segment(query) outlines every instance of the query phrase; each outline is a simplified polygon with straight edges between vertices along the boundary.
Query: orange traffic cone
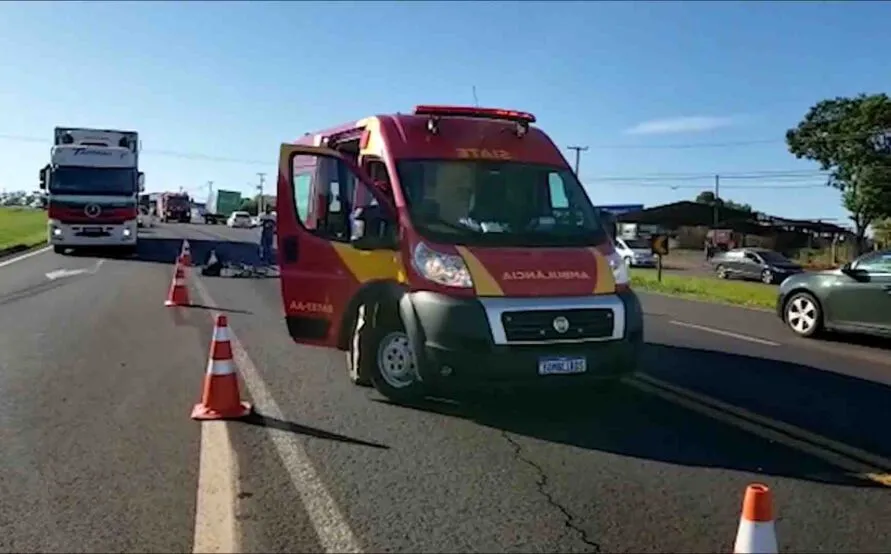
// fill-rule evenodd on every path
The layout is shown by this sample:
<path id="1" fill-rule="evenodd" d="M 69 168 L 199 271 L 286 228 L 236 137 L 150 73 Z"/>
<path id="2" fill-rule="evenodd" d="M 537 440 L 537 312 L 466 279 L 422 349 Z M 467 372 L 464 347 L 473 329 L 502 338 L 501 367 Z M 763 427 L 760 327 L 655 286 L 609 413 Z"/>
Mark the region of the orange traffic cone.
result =
<path id="1" fill-rule="evenodd" d="M 779 551 L 775 532 L 771 491 L 766 485 L 754 483 L 748 486 L 745 493 L 741 517 L 734 547 L 734 554 L 775 554 Z"/>
<path id="2" fill-rule="evenodd" d="M 187 267 L 191 266 L 192 262 L 191 257 L 190 246 L 188 240 L 184 240 L 180 254 L 180 258 L 183 266 Z"/>
<path id="3" fill-rule="evenodd" d="M 166 307 L 186 306 L 190 305 L 189 295 L 185 280 L 185 273 L 183 268 L 177 259 L 173 280 L 165 304 Z"/>
<path id="4" fill-rule="evenodd" d="M 203 394 L 201 403 L 195 405 L 191 415 L 192 419 L 201 420 L 234 419 L 246 416 L 251 412 L 251 404 L 241 401 L 237 375 L 231 347 L 226 315 L 218 315 L 216 321 L 203 388 Z"/>

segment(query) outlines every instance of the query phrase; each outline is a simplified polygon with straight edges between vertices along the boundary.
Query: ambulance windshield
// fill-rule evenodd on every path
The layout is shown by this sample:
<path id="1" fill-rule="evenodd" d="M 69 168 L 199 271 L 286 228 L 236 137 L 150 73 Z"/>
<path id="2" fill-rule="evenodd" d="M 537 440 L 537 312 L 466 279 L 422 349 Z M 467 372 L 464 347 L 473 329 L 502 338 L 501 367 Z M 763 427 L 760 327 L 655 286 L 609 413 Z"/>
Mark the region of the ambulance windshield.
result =
<path id="1" fill-rule="evenodd" d="M 521 247 L 550 246 L 595 246 L 605 241 L 605 231 L 596 211 L 573 173 L 566 169 L 514 162 L 473 160 L 408 160 L 398 163 L 399 177 L 413 224 L 420 234 L 440 243 Z"/>

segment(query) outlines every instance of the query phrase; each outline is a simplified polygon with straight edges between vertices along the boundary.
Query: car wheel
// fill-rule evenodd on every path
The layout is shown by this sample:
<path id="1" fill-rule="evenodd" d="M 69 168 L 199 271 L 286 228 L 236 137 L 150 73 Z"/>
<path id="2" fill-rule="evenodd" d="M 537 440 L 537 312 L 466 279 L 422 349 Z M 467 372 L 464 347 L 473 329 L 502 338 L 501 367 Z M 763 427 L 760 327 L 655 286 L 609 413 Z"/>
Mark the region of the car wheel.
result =
<path id="1" fill-rule="evenodd" d="M 820 331 L 823 323 L 821 309 L 819 303 L 814 296 L 809 293 L 804 292 L 800 292 L 795 294 L 787 300 L 784 309 L 784 318 L 788 326 L 798 335 L 804 337 L 812 337 Z"/>
<path id="2" fill-rule="evenodd" d="M 728 278 L 728 274 L 726 268 L 722 265 L 718 265 L 716 269 L 716 274 L 719 279 L 726 279 Z"/>
<path id="3" fill-rule="evenodd" d="M 774 280 L 774 274 L 768 269 L 764 269 L 761 275 L 761 281 L 765 284 L 773 284 Z"/>
<path id="4" fill-rule="evenodd" d="M 624 261 L 626 265 L 626 267 L 631 268 L 632 266 L 632 258 L 628 256 L 627 255 L 624 259 Z"/>
<path id="5" fill-rule="evenodd" d="M 375 389 L 387 398 L 395 402 L 409 402 L 423 396 L 423 385 L 419 379 L 416 359 L 408 336 L 398 315 L 382 313 L 378 315 L 374 322 L 368 326 L 368 340 L 362 341 L 362 354 L 359 361 L 363 366 L 362 371 L 370 377 Z"/>
<path id="6" fill-rule="evenodd" d="M 368 377 L 366 372 L 362 371 L 363 367 L 361 364 L 363 349 L 362 348 L 363 343 L 366 338 L 368 328 L 365 319 L 365 307 L 363 304 L 359 309 L 346 354 L 346 360 L 348 371 L 348 376 L 351 382 L 356 385 L 366 387 L 371 386 L 371 381 Z"/>

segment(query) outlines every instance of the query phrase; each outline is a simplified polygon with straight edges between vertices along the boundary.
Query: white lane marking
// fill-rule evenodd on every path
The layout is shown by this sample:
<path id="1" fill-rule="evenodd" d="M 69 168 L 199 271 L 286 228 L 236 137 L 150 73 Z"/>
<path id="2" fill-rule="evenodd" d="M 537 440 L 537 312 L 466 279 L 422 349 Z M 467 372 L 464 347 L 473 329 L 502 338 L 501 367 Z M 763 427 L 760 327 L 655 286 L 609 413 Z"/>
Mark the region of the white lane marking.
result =
<path id="1" fill-rule="evenodd" d="M 47 246 L 37 250 L 29 252 L 25 254 L 5 260 L 0 263 L 0 267 L 4 267 L 25 259 L 41 254 L 48 251 L 53 248 L 51 246 Z"/>
<path id="2" fill-rule="evenodd" d="M 679 326 L 685 327 L 741 340 L 773 347 L 779 346 L 780 343 L 768 340 L 750 336 L 732 332 L 714 328 L 676 320 L 670 320 L 669 323 Z"/>
<path id="3" fill-rule="evenodd" d="M 51 281 L 58 279 L 84 274 L 96 274 L 104 262 L 105 261 L 100 259 L 92 268 L 66 269 L 60 269 L 49 272 L 44 275 Z"/>
<path id="4" fill-rule="evenodd" d="M 302 501 L 324 552 L 329 553 L 362 553 L 362 548 L 354 533 L 318 474 L 303 446 L 291 433 L 267 427 L 271 441 L 288 473 L 294 487 Z M 235 361 L 240 370 L 243 381 L 249 391 L 255 406 L 261 406 L 263 415 L 271 418 L 284 419 L 283 413 L 267 387 L 255 365 L 230 326 L 230 343 Z M 200 279 L 194 279 L 193 283 L 203 304 L 210 306 L 216 305 Z M 211 318 L 215 319 L 218 314 L 211 312 Z"/>
<path id="5" fill-rule="evenodd" d="M 202 422 L 195 527 L 192 552 L 197 553 L 236 553 L 240 551 L 238 541 L 235 511 L 236 482 L 238 473 L 237 461 L 233 455 L 226 422 L 220 421 Z"/>

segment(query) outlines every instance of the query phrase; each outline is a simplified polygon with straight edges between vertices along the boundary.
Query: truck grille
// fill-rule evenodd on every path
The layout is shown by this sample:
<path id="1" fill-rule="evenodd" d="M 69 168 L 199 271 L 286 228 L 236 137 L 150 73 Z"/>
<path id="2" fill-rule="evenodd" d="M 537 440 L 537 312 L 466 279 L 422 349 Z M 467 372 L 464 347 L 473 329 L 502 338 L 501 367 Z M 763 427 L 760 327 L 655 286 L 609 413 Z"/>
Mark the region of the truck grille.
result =
<path id="1" fill-rule="evenodd" d="M 553 310 L 513 311 L 502 313 L 501 320 L 505 332 L 505 336 L 508 341 L 530 341 L 577 340 L 607 338 L 613 334 L 614 328 L 614 315 L 612 309 L 576 309 L 574 310 Z M 554 323 L 555 319 L 562 316 L 567 319 L 569 323 L 568 328 L 563 333 L 556 331 Z"/>

